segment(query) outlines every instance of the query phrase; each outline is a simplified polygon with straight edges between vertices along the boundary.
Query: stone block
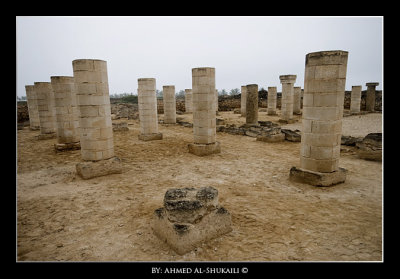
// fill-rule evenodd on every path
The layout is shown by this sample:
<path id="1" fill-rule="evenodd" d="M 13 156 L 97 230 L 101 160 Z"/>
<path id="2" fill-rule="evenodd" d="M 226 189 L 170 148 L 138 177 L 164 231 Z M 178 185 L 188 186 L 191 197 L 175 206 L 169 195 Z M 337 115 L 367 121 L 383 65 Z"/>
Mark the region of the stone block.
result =
<path id="1" fill-rule="evenodd" d="M 56 133 L 49 133 L 45 134 L 41 134 L 34 137 L 39 140 L 44 140 L 56 138 Z"/>
<path id="2" fill-rule="evenodd" d="M 54 147 L 56 152 L 60 151 L 77 150 L 81 149 L 80 142 L 72 142 L 70 143 L 60 143 L 54 144 Z"/>
<path id="3" fill-rule="evenodd" d="M 112 158 L 98 161 L 94 162 L 82 162 L 77 164 L 76 167 L 77 174 L 83 178 L 84 179 L 88 179 L 96 177 L 103 176 L 111 174 L 117 174 L 122 173 L 122 164 L 119 158 L 118 157 L 114 157 Z"/>
<path id="4" fill-rule="evenodd" d="M 358 149 L 357 152 L 357 156 L 362 159 L 376 161 L 382 161 L 382 133 L 369 133 L 361 142 L 357 142 L 356 145 Z"/>
<path id="5" fill-rule="evenodd" d="M 289 141 L 296 142 L 300 142 L 301 140 L 301 135 L 299 133 L 295 132 L 299 130 L 294 131 L 287 129 L 281 129 L 282 133 L 286 134 L 285 135 L 285 139 Z"/>
<path id="6" fill-rule="evenodd" d="M 152 228 L 156 236 L 167 243 L 175 252 L 181 255 L 191 251 L 202 243 L 232 231 L 231 227 L 232 223 L 230 213 L 218 203 L 218 191 L 212 187 L 203 187 L 201 188 L 187 188 L 169 189 L 164 196 L 164 207 L 158 209 L 154 211 Z"/>
<path id="7" fill-rule="evenodd" d="M 291 167 L 290 172 L 289 178 L 291 181 L 309 184 L 316 186 L 330 186 L 345 182 L 347 170 L 343 168 L 340 168 L 336 171 L 326 173 L 318 172 L 302 169 L 303 168 Z"/>
<path id="8" fill-rule="evenodd" d="M 153 133 L 151 134 L 142 134 L 138 135 L 139 140 L 145 141 L 158 140 L 162 140 L 163 136 L 162 133 Z"/>
<path id="9" fill-rule="evenodd" d="M 213 154 L 216 154 L 221 152 L 221 147 L 219 142 L 216 142 L 208 144 L 204 144 L 192 143 L 188 144 L 189 153 L 191 153 L 198 156 L 205 156 Z"/>
<path id="10" fill-rule="evenodd" d="M 278 134 L 274 134 L 268 135 L 269 134 L 259 135 L 256 138 L 257 141 L 270 142 L 281 142 L 285 140 L 285 135 L 284 133 L 280 133 Z"/>

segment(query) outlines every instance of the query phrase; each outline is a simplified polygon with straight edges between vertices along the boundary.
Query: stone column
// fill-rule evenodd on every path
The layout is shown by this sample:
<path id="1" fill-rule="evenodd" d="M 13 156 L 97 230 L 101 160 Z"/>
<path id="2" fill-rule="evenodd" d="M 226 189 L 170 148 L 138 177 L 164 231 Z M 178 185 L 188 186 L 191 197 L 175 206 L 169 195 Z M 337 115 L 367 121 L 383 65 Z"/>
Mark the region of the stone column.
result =
<path id="1" fill-rule="evenodd" d="M 175 90 L 175 86 L 171 85 L 169 86 L 163 86 L 163 95 L 164 115 L 164 123 L 167 124 L 175 124 L 176 122 L 176 109 Z"/>
<path id="2" fill-rule="evenodd" d="M 294 122 L 293 117 L 293 86 L 296 80 L 297 75 L 282 75 L 281 74 L 280 79 L 282 86 L 281 110 L 281 119 L 278 121 L 285 123 L 292 123 Z"/>
<path id="3" fill-rule="evenodd" d="M 36 138 L 41 139 L 47 139 L 56 137 L 55 130 L 56 132 L 55 125 L 55 114 L 54 99 L 54 95 L 52 87 L 50 82 L 34 82 L 34 89 L 36 93 L 37 99 L 38 111 L 40 123 L 40 135 Z"/>
<path id="4" fill-rule="evenodd" d="M 276 110 L 277 102 L 277 87 L 268 87 L 268 95 L 267 100 L 268 104 L 267 113 L 269 115 L 275 115 L 277 114 Z"/>
<path id="5" fill-rule="evenodd" d="M 73 149 L 80 149 L 79 120 L 79 113 L 76 100 L 76 91 L 74 79 L 73 77 L 61 76 L 51 76 L 51 82 L 54 94 L 56 118 L 56 125 L 57 143 L 54 148 L 58 151 Z"/>
<path id="6" fill-rule="evenodd" d="M 325 51 L 309 53 L 306 57 L 303 109 L 301 142 L 300 157 L 300 168 L 293 167 L 290 171 L 290 177 L 292 180 L 319 186 L 328 186 L 339 183 L 344 182 L 346 177 L 346 170 L 339 167 L 340 147 L 341 143 L 342 123 L 348 52 L 338 50 L 336 51 Z"/>
<path id="7" fill-rule="evenodd" d="M 301 87 L 294 87 L 293 90 L 293 114 L 301 115 Z"/>
<path id="8" fill-rule="evenodd" d="M 192 75 L 193 105 L 193 120 L 194 144 L 189 144 L 188 147 L 190 153 L 200 156 L 203 156 L 215 153 L 220 153 L 220 143 L 216 141 L 216 122 L 215 99 L 215 68 L 205 67 L 201 68 L 192 68 Z"/>
<path id="9" fill-rule="evenodd" d="M 241 86 L 241 116 L 246 117 L 246 110 L 247 94 L 247 90 L 246 86 Z"/>
<path id="10" fill-rule="evenodd" d="M 215 93 L 215 103 L 216 109 L 214 110 L 218 111 L 219 107 L 218 102 L 218 91 L 216 88 Z"/>
<path id="11" fill-rule="evenodd" d="M 366 83 L 367 88 L 366 101 L 366 111 L 371 111 L 371 112 L 375 111 L 375 96 L 376 92 L 375 91 L 375 87 L 380 84 L 377 82 L 373 82 L 369 83 Z"/>
<path id="12" fill-rule="evenodd" d="M 76 86 L 76 98 L 79 111 L 79 124 L 81 151 L 82 158 L 85 162 L 76 164 L 77 173 L 85 179 L 109 174 L 122 172 L 120 159 L 114 155 L 114 146 L 109 93 L 107 69 L 107 62 L 102 60 L 92 59 L 79 59 L 72 61 L 74 79 Z"/>
<path id="13" fill-rule="evenodd" d="M 350 109 L 350 113 L 352 114 L 356 114 L 360 113 L 361 101 L 361 96 L 362 86 L 360 85 L 358 86 L 352 86 L 351 98 Z"/>
<path id="14" fill-rule="evenodd" d="M 249 84 L 251 85 L 246 85 L 246 126 L 251 126 L 258 125 L 258 85 L 256 84 Z"/>
<path id="15" fill-rule="evenodd" d="M 192 89 L 185 89 L 185 112 L 188 113 L 192 113 L 193 111 Z"/>
<path id="16" fill-rule="evenodd" d="M 140 132 L 139 139 L 144 141 L 157 140 L 162 140 L 162 133 L 158 132 L 157 102 L 156 95 L 156 78 L 138 78 L 138 104 L 139 110 Z"/>
<path id="17" fill-rule="evenodd" d="M 26 96 L 28 108 L 30 127 L 31 130 L 39 130 L 40 128 L 40 124 L 38 108 L 37 103 L 37 97 L 35 92 L 34 85 L 27 85 L 25 86 L 26 92 Z"/>

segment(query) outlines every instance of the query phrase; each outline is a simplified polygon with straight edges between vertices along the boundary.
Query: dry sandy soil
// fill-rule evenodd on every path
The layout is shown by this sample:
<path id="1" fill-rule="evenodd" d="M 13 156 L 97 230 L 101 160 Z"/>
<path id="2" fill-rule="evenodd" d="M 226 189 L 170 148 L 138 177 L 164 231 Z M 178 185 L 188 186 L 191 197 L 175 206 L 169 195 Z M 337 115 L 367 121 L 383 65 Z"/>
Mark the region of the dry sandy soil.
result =
<path id="1" fill-rule="evenodd" d="M 125 119 L 114 122 L 128 121 L 130 131 L 114 133 L 115 153 L 123 161 L 124 173 L 84 180 L 76 175 L 75 166 L 81 159 L 79 150 L 56 153 L 53 148 L 56 139 L 36 140 L 37 131 L 30 131 L 28 127 L 17 132 L 17 261 L 382 261 L 382 163 L 358 159 L 352 147 L 344 147 L 339 165 L 348 170 L 346 182 L 332 187 L 317 187 L 289 181 L 289 171 L 292 166 L 298 166 L 300 143 L 287 142 L 275 143 L 258 142 L 252 137 L 218 133 L 217 138 L 221 143 L 222 153 L 200 158 L 188 153 L 187 145 L 193 141 L 192 129 L 178 125 L 158 125 L 165 139 L 159 141 L 143 142 L 138 140 L 139 121 Z M 232 215 L 233 231 L 201 245 L 195 250 L 182 256 L 178 255 L 154 235 L 150 225 L 154 210 L 162 206 L 164 194 L 168 188 L 212 186 L 219 190 L 219 201 Z M 382 132 L 382 113 L 343 117 L 343 135 L 364 136 L 371 132 Z M 227 123 L 244 123 L 244 118 L 232 112 L 220 112 L 218 117 L 226 119 Z M 260 112 L 259 120 L 277 121 L 279 116 L 268 117 L 265 112 Z M 286 127 L 302 129 L 299 122 Z M 191 115 L 181 115 L 185 119 L 191 122 Z"/>

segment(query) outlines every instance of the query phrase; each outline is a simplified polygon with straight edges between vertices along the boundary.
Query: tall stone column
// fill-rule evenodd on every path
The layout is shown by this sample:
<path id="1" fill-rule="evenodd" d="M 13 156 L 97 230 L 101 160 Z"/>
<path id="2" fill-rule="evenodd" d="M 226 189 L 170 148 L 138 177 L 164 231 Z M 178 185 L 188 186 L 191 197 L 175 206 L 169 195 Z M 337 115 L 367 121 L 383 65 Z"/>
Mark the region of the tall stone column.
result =
<path id="1" fill-rule="evenodd" d="M 348 52 L 338 50 L 336 51 L 325 51 L 310 53 L 306 55 L 303 109 L 301 142 L 300 157 L 300 168 L 293 167 L 290 171 L 290 177 L 292 180 L 322 186 L 328 186 L 339 183 L 344 182 L 346 177 L 346 170 L 339 167 L 340 147 L 341 143 L 342 121 Z"/>
<path id="2" fill-rule="evenodd" d="M 281 119 L 278 121 L 285 123 L 292 123 L 294 122 L 293 117 L 293 87 L 297 77 L 296 75 L 282 75 L 279 77 L 282 85 L 281 112 Z"/>
<path id="3" fill-rule="evenodd" d="M 73 77 L 63 76 L 51 76 L 51 82 L 54 94 L 56 118 L 56 125 L 57 143 L 54 148 L 58 151 L 73 149 L 80 149 L 79 118 L 79 113 L 76 100 L 76 91 L 74 79 Z"/>
<path id="4" fill-rule="evenodd" d="M 269 115 L 275 115 L 277 114 L 276 110 L 277 104 L 277 87 L 268 87 L 268 96 L 267 100 L 268 104 L 267 113 Z"/>
<path id="5" fill-rule="evenodd" d="M 176 109 L 175 90 L 175 86 L 171 85 L 169 86 L 163 86 L 163 95 L 164 115 L 164 123 L 167 124 L 175 124 L 176 122 Z"/>
<path id="6" fill-rule="evenodd" d="M 246 85 L 246 126 L 249 126 L 258 125 L 258 85 L 256 84 L 249 84 L 251 85 Z"/>
<path id="7" fill-rule="evenodd" d="M 114 146 L 109 93 L 107 69 L 107 62 L 102 60 L 92 59 L 78 59 L 72 61 L 74 79 L 76 86 L 76 98 L 79 111 L 79 124 L 81 151 L 82 158 L 85 162 L 76 164 L 77 173 L 84 179 L 116 173 L 122 173 L 120 158 L 114 156 Z"/>
<path id="8" fill-rule="evenodd" d="M 219 107 L 218 100 L 218 91 L 216 88 L 215 93 L 215 97 L 216 95 L 215 100 L 215 108 L 216 106 L 215 110 L 218 111 Z"/>
<path id="9" fill-rule="evenodd" d="M 185 112 L 188 113 L 192 113 L 193 111 L 192 89 L 185 89 Z"/>
<path id="10" fill-rule="evenodd" d="M 358 86 L 352 86 L 351 99 L 350 108 L 350 112 L 351 114 L 355 114 L 360 113 L 361 101 L 361 96 L 362 86 L 360 85 Z"/>
<path id="11" fill-rule="evenodd" d="M 156 82 L 155 78 L 138 78 L 138 104 L 139 110 L 140 132 L 139 139 L 144 141 L 157 140 L 162 140 L 162 133 L 158 132 L 157 102 L 156 95 Z"/>
<path id="12" fill-rule="evenodd" d="M 301 87 L 294 87 L 293 90 L 293 114 L 297 114 L 297 115 L 301 114 Z"/>
<path id="13" fill-rule="evenodd" d="M 38 108 L 37 103 L 37 98 L 35 90 L 34 85 L 27 85 L 25 86 L 26 92 L 26 96 L 28 108 L 30 127 L 31 130 L 40 130 L 40 124 Z"/>
<path id="14" fill-rule="evenodd" d="M 56 132 L 55 125 L 55 112 L 54 95 L 52 87 L 50 82 L 34 82 L 34 89 L 36 93 L 38 110 L 39 117 L 40 123 L 40 135 L 36 138 L 41 139 L 47 139 L 56 137 L 55 130 Z"/>
<path id="15" fill-rule="evenodd" d="M 241 116 L 246 117 L 246 110 L 247 94 L 247 90 L 246 86 L 241 86 Z"/>
<path id="16" fill-rule="evenodd" d="M 192 75 L 193 105 L 193 121 L 194 143 L 188 145 L 189 152 L 199 156 L 203 156 L 215 153 L 220 153 L 220 143 L 216 141 L 216 122 L 215 99 L 215 68 L 205 67 L 200 68 L 192 68 Z"/>
<path id="17" fill-rule="evenodd" d="M 375 111 L 375 102 L 376 86 L 380 84 L 377 82 L 369 82 L 371 83 L 366 83 L 367 88 L 366 101 L 366 111 L 371 111 L 371 112 Z"/>

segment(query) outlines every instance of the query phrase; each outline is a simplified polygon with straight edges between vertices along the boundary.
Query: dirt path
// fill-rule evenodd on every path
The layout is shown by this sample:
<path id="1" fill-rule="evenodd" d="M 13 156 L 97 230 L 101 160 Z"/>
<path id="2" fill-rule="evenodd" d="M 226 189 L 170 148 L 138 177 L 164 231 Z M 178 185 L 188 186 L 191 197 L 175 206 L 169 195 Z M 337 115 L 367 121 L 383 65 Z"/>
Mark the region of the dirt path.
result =
<path id="1" fill-rule="evenodd" d="M 251 137 L 217 133 L 217 139 L 221 142 L 222 152 L 212 156 L 198 157 L 188 153 L 187 144 L 193 141 L 192 129 L 178 125 L 158 126 L 164 137 L 161 141 L 143 142 L 138 140 L 139 124 L 137 120 L 128 120 L 129 132 L 114 132 L 115 153 L 123 161 L 124 173 L 84 180 L 75 174 L 75 164 L 81 160 L 79 150 L 60 153 L 55 153 L 52 147 L 56 140 L 34 140 L 39 131 L 18 130 L 17 219 L 17 249 L 19 261 L 287 261 L 382 261 L 382 163 L 360 160 L 351 152 L 341 153 L 340 166 L 348 169 L 347 182 L 328 188 L 320 188 L 288 181 L 291 166 L 298 166 L 300 143 L 285 142 L 279 143 L 258 142 Z M 169 188 L 211 186 L 218 188 L 220 204 L 232 213 L 233 231 L 209 242 L 184 256 L 179 256 L 152 234 L 150 223 L 154 210 L 162 206 L 164 192 Z M 243 121 L 239 114 L 224 112 L 219 115 L 230 123 Z M 367 121 L 358 121 L 370 130 L 381 131 L 381 123 L 369 125 Z M 266 113 L 260 113 L 260 120 L 270 120 Z M 184 119 L 190 120 L 191 115 L 182 115 Z M 344 117 L 344 132 L 347 124 Z M 369 117 L 374 114 L 369 114 L 360 118 Z"/>

